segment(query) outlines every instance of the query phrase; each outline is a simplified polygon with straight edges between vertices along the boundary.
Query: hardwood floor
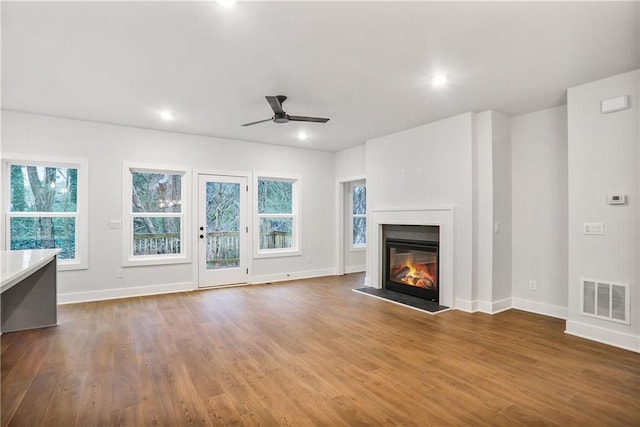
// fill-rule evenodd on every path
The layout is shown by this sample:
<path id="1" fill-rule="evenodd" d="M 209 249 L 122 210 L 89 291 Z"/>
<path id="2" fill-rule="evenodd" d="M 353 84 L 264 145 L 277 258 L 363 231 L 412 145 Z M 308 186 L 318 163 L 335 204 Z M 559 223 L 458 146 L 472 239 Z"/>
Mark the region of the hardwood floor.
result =
<path id="1" fill-rule="evenodd" d="M 579 425 L 640 426 L 640 355 L 563 334 L 565 321 L 513 310 L 493 316 L 452 311 L 433 316 L 353 292 L 362 282 L 361 274 L 284 283 L 60 306 L 58 327 L 6 334 L 1 337 L 1 425 L 31 426 L 154 425 L 436 425 Z"/>

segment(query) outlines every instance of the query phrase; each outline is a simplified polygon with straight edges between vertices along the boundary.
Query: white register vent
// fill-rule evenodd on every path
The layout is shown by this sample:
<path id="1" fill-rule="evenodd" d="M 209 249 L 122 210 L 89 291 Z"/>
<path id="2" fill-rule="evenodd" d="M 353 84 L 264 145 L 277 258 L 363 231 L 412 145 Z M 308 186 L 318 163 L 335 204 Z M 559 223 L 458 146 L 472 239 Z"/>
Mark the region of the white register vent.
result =
<path id="1" fill-rule="evenodd" d="M 629 324 L 629 284 L 595 279 L 581 278 L 581 314 L 588 316 L 625 324 Z"/>

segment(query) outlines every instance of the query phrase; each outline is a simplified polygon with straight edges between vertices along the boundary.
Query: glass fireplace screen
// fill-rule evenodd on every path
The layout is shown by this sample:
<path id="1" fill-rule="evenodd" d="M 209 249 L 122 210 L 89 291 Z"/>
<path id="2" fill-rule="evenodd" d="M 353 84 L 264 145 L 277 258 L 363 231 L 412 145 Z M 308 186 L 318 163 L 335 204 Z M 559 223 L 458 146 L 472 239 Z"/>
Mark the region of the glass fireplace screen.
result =
<path id="1" fill-rule="evenodd" d="M 431 290 L 437 290 L 438 286 L 438 253 L 437 248 L 417 248 L 415 244 L 408 245 L 389 243 L 389 255 L 388 262 L 389 268 L 388 275 L 388 280 L 404 285 Z"/>

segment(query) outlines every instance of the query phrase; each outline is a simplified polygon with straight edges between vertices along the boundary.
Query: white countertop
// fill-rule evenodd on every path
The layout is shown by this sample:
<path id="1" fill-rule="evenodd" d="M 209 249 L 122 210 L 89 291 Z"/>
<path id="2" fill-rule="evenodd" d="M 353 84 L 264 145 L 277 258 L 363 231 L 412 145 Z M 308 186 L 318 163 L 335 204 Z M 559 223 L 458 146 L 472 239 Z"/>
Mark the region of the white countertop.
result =
<path id="1" fill-rule="evenodd" d="M 48 263 L 60 252 L 60 249 L 35 249 L 33 250 L 22 250 L 0 251 L 0 261 L 1 269 L 0 274 L 1 283 L 0 292 L 4 292 L 20 281 Z"/>

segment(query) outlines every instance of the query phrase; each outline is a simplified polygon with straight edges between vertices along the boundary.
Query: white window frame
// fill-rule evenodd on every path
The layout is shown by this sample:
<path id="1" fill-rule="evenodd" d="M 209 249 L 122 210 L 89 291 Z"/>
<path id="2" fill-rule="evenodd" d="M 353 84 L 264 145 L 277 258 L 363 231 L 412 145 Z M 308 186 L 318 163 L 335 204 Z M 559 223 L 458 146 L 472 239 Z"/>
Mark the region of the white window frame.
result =
<path id="1" fill-rule="evenodd" d="M 58 270 L 63 271 L 88 269 L 88 159 L 44 156 L 37 156 L 26 154 L 14 154 L 2 153 L 2 174 L 5 184 L 2 189 L 5 219 L 2 223 L 2 232 L 5 237 L 3 244 L 4 250 L 10 250 L 11 245 L 10 226 L 11 217 L 52 217 L 57 218 L 66 217 L 75 218 L 75 240 L 76 246 L 74 259 L 57 259 Z M 77 169 L 77 198 L 76 202 L 77 212 L 10 212 L 10 165 L 68 168 Z"/>
<path id="2" fill-rule="evenodd" d="M 122 231 L 123 253 L 122 265 L 126 267 L 135 266 L 191 263 L 191 219 L 192 218 L 190 196 L 192 191 L 191 184 L 191 168 L 168 165 L 150 164 L 134 162 L 123 162 L 122 175 L 123 192 Z M 181 213 L 172 213 L 152 212 L 147 213 L 133 212 L 132 191 L 132 175 L 134 173 L 146 173 L 182 175 L 181 188 Z M 133 255 L 134 242 L 133 233 L 133 218 L 142 216 L 155 217 L 177 217 L 181 219 L 180 235 L 181 243 L 181 254 Z"/>
<path id="3" fill-rule="evenodd" d="M 255 230 L 254 237 L 254 258 L 286 257 L 287 256 L 298 256 L 302 254 L 301 243 L 301 227 L 300 200 L 302 181 L 301 176 L 293 174 L 270 173 L 254 172 L 253 189 L 253 229 Z M 281 181 L 292 182 L 292 214 L 259 214 L 258 209 L 258 184 L 260 180 Z M 293 220 L 292 235 L 292 247 L 284 249 L 260 249 L 260 219 L 269 217 L 291 217 Z"/>
<path id="4" fill-rule="evenodd" d="M 366 183 L 363 181 L 355 181 L 350 183 L 349 188 L 350 197 L 349 198 L 349 207 L 350 219 L 349 226 L 350 246 L 350 250 L 354 252 L 366 251 L 367 245 L 366 243 L 362 244 L 354 244 L 353 233 L 353 224 L 355 218 L 362 218 L 367 219 L 366 208 L 365 210 L 365 214 L 353 214 L 353 196 L 354 192 L 353 189 L 355 186 L 366 187 Z M 368 226 L 368 221 L 366 221 L 366 228 Z M 365 237 L 366 235 L 366 229 L 365 227 Z M 366 198 L 365 200 L 365 207 L 366 205 Z"/>

